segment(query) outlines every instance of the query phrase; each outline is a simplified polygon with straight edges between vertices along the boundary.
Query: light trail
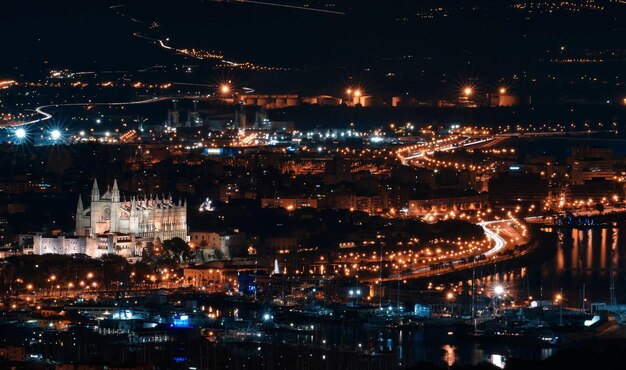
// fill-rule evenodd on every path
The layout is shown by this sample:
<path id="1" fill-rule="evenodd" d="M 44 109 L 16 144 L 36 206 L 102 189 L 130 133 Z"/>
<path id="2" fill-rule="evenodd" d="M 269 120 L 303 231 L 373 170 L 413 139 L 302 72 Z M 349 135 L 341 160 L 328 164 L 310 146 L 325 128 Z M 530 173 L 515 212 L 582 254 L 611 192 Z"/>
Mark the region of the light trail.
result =
<path id="1" fill-rule="evenodd" d="M 128 105 L 147 104 L 169 99 L 171 99 L 174 97 L 154 97 L 156 98 L 145 99 L 147 100 L 124 102 L 113 102 L 91 103 L 93 102 L 85 103 L 76 103 L 54 104 L 45 105 L 35 108 L 35 112 L 36 112 L 44 117 L 33 120 L 25 122 L 19 122 L 6 125 L 6 127 L 15 126 L 29 125 L 45 121 L 51 119 L 53 116 L 49 113 L 48 113 L 43 109 L 54 108 L 58 108 L 76 106 L 97 106 L 110 105 L 115 106 Z"/>
<path id="2" fill-rule="evenodd" d="M 511 218 L 506 220 L 486 221 L 477 224 L 482 227 L 484 231 L 488 238 L 489 238 L 494 242 L 494 246 L 488 251 L 484 253 L 487 256 L 495 254 L 502 250 L 506 245 L 506 241 L 499 235 L 488 227 L 489 226 L 496 223 L 509 222 L 513 221 Z"/>
<path id="3" fill-rule="evenodd" d="M 339 15 L 345 15 L 345 12 L 327 10 L 323 9 L 313 8 L 291 5 L 276 3 L 265 2 L 249 0 L 241 0 L 238 2 L 270 6 L 287 8 L 291 9 L 311 11 L 330 14 Z"/>
<path id="4" fill-rule="evenodd" d="M 443 152 L 461 148 L 480 144 L 488 142 L 493 140 L 493 138 L 489 138 L 468 142 L 471 139 L 468 137 L 463 140 L 459 142 L 455 145 L 450 145 L 446 147 L 440 148 L 426 152 L 423 151 L 412 154 L 403 158 L 403 162 L 406 164 L 409 160 L 421 157 L 428 155 L 432 155 L 436 152 Z"/>

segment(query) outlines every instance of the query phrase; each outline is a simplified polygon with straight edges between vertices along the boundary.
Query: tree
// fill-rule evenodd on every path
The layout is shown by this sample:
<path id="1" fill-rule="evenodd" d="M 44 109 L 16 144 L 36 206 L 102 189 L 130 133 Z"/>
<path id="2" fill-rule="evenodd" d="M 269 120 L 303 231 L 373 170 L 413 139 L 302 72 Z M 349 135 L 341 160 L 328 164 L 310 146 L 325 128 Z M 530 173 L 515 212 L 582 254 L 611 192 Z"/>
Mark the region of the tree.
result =
<path id="1" fill-rule="evenodd" d="M 176 237 L 169 240 L 163 241 L 163 246 L 164 250 L 169 251 L 173 257 L 178 259 L 179 262 L 181 262 L 185 259 L 188 259 L 190 255 L 190 247 L 183 239 Z"/>
<path id="2" fill-rule="evenodd" d="M 598 203 L 595 205 L 595 209 L 601 214 L 604 212 L 604 208 L 605 209 L 603 204 L 602 203 Z"/>
<path id="3" fill-rule="evenodd" d="M 153 242 L 149 241 L 148 241 L 142 251 L 142 260 L 149 261 L 153 261 L 156 259 L 155 250 L 155 246 Z"/>

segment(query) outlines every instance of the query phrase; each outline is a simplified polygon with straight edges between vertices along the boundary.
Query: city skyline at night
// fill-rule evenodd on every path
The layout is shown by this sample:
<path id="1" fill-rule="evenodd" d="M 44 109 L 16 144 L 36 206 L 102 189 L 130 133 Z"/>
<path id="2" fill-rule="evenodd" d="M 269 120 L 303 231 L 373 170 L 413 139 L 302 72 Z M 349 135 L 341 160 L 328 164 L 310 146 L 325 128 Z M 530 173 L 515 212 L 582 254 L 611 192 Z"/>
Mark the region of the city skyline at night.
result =
<path id="1" fill-rule="evenodd" d="M 604 369 L 620 368 L 620 354 L 626 346 L 626 152 L 624 144 L 626 128 L 626 4 L 620 0 L 529 1 L 215 0 L 88 2 L 70 0 L 46 3 L 27 1 L 5 5 L 0 31 L 4 35 L 0 72 L 0 368 L 23 369 L 507 369 L 593 366 Z"/>

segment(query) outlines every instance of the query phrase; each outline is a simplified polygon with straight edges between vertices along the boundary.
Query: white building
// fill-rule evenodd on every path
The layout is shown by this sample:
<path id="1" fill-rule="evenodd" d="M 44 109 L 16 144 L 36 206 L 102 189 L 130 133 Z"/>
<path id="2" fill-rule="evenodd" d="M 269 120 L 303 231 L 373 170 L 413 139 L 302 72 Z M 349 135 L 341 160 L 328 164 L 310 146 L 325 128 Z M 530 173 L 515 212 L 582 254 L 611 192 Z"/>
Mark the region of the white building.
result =
<path id="1" fill-rule="evenodd" d="M 121 200 L 116 180 L 111 188 L 101 196 L 96 179 L 94 182 L 91 194 L 91 202 L 90 207 L 85 208 L 79 194 L 76 218 L 76 236 L 92 236 L 107 233 L 133 234 L 142 238 L 158 238 L 166 240 L 178 237 L 187 241 L 187 214 L 185 201 L 179 200 L 175 203 L 170 195 L 169 197 L 150 196 L 139 198 L 132 196 L 130 200 Z"/>
<path id="2" fill-rule="evenodd" d="M 229 233 L 207 232 L 191 232 L 191 235 L 189 244 L 194 249 L 203 249 L 208 250 L 212 249 L 216 250 L 220 250 L 224 257 L 228 259 L 232 257 L 240 254 L 245 250 L 246 244 L 246 237 L 245 233 Z"/>
<path id="3" fill-rule="evenodd" d="M 106 254 L 117 254 L 131 260 L 140 258 L 144 247 L 149 239 L 136 239 L 133 234 L 108 233 L 98 235 L 93 237 L 83 236 L 52 235 L 32 234 L 19 235 L 19 244 L 22 248 L 24 254 L 62 254 L 66 255 L 71 254 L 85 254 L 94 258 L 98 258 Z"/>
<path id="4" fill-rule="evenodd" d="M 18 243 L 23 249 L 23 254 L 87 254 L 87 238 L 83 237 L 58 235 L 59 236 L 45 236 L 41 234 L 29 234 L 25 235 L 19 235 Z"/>
<path id="5" fill-rule="evenodd" d="M 186 202 L 174 202 L 171 196 L 160 198 L 156 196 L 139 199 L 133 196 L 130 200 L 121 200 L 117 182 L 101 196 L 96 180 L 93 181 L 90 207 L 85 208 L 80 194 L 77 207 L 75 236 L 57 235 L 29 234 L 19 236 L 19 242 L 24 254 L 85 254 L 96 259 L 106 254 L 118 254 L 132 261 L 140 258 L 147 243 L 156 239 L 166 240 L 178 237 L 188 242 Z"/>

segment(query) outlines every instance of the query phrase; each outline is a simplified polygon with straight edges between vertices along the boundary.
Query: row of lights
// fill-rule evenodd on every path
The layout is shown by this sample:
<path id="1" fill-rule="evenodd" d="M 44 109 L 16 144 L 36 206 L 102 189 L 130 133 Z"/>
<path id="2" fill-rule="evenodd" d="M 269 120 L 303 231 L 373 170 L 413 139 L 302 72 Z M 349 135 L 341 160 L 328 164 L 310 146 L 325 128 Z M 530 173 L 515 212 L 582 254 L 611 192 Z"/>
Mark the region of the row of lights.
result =
<path id="1" fill-rule="evenodd" d="M 19 140 L 23 140 L 27 138 L 28 134 L 26 130 L 22 127 L 18 127 L 20 128 L 15 129 L 14 133 L 15 137 Z M 50 138 L 55 141 L 59 140 L 62 136 L 61 131 L 57 129 L 54 129 L 50 131 Z"/>

